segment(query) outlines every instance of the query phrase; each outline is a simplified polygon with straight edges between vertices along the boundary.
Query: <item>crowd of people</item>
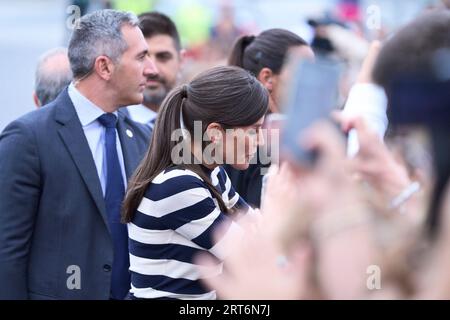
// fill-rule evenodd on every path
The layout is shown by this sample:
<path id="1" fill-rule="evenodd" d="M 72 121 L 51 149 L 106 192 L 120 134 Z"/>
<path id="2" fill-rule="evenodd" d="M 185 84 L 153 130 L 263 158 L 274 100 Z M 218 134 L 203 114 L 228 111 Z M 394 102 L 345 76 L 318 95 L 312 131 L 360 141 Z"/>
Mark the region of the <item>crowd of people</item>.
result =
<path id="1" fill-rule="evenodd" d="M 448 272 L 450 257 L 446 247 L 450 232 L 450 94 L 450 12 L 445 0 L 442 7 L 430 9 L 384 39 L 370 41 L 338 24 L 314 22 L 317 34 L 312 44 L 286 29 L 268 29 L 256 35 L 241 35 L 237 32 L 226 63 L 203 70 L 191 78 L 182 75 L 187 63 L 177 27 L 167 15 L 154 11 L 135 14 L 113 9 L 99 10 L 82 16 L 70 39 L 69 47 L 52 49 L 40 58 L 36 71 L 36 84 L 33 96 L 37 109 L 10 123 L 0 135 L 0 285 L 0 299 L 201 299 L 450 299 Z M 310 163 L 284 154 L 280 147 L 287 123 L 295 123 L 289 109 L 309 106 L 287 106 L 295 80 L 302 77 L 296 65 L 307 62 L 313 67 L 322 57 L 345 66 L 337 86 L 333 111 L 298 131 L 293 138 L 295 147 L 315 155 Z M 317 79 L 302 79 L 316 91 Z"/>

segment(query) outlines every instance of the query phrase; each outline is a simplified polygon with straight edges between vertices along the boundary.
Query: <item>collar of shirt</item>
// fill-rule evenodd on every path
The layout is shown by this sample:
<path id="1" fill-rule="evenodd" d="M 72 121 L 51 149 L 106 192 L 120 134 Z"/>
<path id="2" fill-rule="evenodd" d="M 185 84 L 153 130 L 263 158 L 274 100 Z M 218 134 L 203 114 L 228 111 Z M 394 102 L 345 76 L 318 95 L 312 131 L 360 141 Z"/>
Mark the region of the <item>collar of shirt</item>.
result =
<path id="1" fill-rule="evenodd" d="M 130 114 L 131 119 L 134 121 L 145 124 L 149 124 L 151 120 L 153 120 L 157 115 L 157 113 L 152 110 L 141 104 L 140 105 L 136 105 L 128 106 L 127 108 Z"/>
<path id="2" fill-rule="evenodd" d="M 75 108 L 76 112 L 83 127 L 85 127 L 97 120 L 97 118 L 104 114 L 106 112 L 92 102 L 82 94 L 79 91 L 72 82 L 69 86 L 68 91 L 69 96 L 71 99 Z M 113 112 L 117 117 L 117 111 Z"/>
<path id="3" fill-rule="evenodd" d="M 85 136 L 92 154 L 100 181 L 103 193 L 105 196 L 106 188 L 106 181 L 107 173 L 105 141 L 105 129 L 97 119 L 100 116 L 105 113 L 103 110 L 88 99 L 79 92 L 72 83 L 69 85 L 68 92 L 69 96 L 74 106 L 82 127 Z M 126 187 L 127 181 L 121 144 L 117 131 L 116 133 L 116 146 L 122 173 L 123 180 Z M 117 116 L 117 111 L 113 113 Z"/>

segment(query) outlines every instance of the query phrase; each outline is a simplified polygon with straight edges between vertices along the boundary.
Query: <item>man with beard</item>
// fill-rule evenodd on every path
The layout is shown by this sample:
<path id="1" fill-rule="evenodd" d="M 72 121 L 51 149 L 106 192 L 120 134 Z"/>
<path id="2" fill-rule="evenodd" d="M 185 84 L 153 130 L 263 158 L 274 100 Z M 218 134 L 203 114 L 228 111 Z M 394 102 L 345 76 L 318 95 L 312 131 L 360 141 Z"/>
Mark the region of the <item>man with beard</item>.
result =
<path id="1" fill-rule="evenodd" d="M 175 25 L 171 19 L 165 15 L 158 12 L 149 12 L 139 15 L 140 26 L 149 47 L 149 55 L 156 67 L 155 71 L 147 76 L 147 80 L 146 87 L 144 91 L 144 99 L 142 105 L 128 106 L 129 114 L 132 120 L 148 125 L 153 129 L 159 107 L 170 90 L 176 85 L 179 75 L 180 68 L 183 58 L 184 52 L 181 48 L 179 35 Z"/>

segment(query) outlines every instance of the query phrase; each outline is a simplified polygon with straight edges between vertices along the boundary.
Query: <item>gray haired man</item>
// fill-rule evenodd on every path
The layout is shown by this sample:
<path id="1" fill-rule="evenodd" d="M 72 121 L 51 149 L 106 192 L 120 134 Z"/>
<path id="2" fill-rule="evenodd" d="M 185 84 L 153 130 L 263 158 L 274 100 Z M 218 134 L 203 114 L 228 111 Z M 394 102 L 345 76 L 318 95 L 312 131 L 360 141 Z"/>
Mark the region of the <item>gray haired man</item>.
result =
<path id="1" fill-rule="evenodd" d="M 35 89 L 33 93 L 33 99 L 36 106 L 40 107 L 53 101 L 63 89 L 69 85 L 72 80 L 72 73 L 68 57 L 68 52 L 66 48 L 56 48 L 48 51 L 41 56 L 37 65 L 35 77 Z"/>
<path id="2" fill-rule="evenodd" d="M 147 76 L 155 68 L 148 56 L 148 46 L 138 26 L 137 16 L 114 10 L 102 10 L 83 16 L 80 21 L 80 27 L 73 32 L 68 51 L 74 82 L 47 106 L 31 112 L 9 124 L 0 136 L 0 234 L 0 299 L 124 299 L 130 287 L 128 238 L 126 226 L 120 223 L 120 208 L 127 182 L 148 146 L 149 132 L 147 128 L 128 119 L 118 110 L 122 106 L 141 103 Z"/>

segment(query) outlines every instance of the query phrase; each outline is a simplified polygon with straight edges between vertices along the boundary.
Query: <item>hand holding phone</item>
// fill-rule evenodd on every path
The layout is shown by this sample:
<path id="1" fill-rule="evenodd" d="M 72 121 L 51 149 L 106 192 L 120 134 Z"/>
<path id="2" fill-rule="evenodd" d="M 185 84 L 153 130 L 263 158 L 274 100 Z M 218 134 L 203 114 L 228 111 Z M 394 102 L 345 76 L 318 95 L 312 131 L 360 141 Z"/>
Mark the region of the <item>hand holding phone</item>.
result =
<path id="1" fill-rule="evenodd" d="M 319 120 L 328 119 L 331 112 L 337 105 L 338 97 L 339 96 L 338 87 L 341 70 L 341 64 L 333 59 L 320 56 L 317 56 L 315 61 L 304 60 L 300 60 L 295 64 L 290 89 L 287 94 L 284 108 L 287 114 L 287 120 L 282 132 L 282 145 L 281 150 L 284 155 L 306 165 L 312 165 L 315 161 L 318 153 L 313 150 L 306 150 L 300 146 L 299 141 L 303 131 Z"/>

